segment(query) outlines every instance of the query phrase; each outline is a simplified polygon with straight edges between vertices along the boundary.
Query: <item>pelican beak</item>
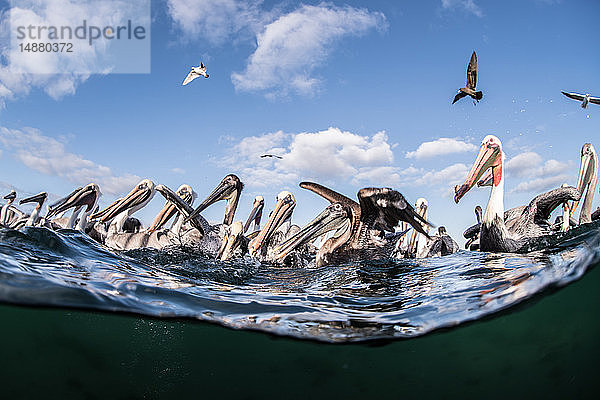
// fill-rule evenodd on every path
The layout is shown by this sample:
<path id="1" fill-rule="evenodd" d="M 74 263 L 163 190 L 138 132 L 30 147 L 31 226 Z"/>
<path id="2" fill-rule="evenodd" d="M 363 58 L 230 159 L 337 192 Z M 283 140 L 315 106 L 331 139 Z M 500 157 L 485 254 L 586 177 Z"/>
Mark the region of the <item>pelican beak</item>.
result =
<path id="1" fill-rule="evenodd" d="M 264 200 L 260 200 L 262 201 L 255 201 L 253 205 L 253 208 L 245 224 L 244 225 L 243 230 L 244 234 L 249 228 L 252 221 L 255 221 L 257 225 L 260 223 L 260 219 L 262 218 L 262 213 L 264 206 Z"/>
<path id="2" fill-rule="evenodd" d="M 488 169 L 500 165 L 502 161 L 502 154 L 500 146 L 483 143 L 481 146 L 479 153 L 464 183 L 460 186 L 455 188 L 455 195 L 454 199 L 456 203 L 469 191 Z"/>
<path id="3" fill-rule="evenodd" d="M 295 199 L 291 196 L 286 196 L 282 198 L 278 198 L 276 205 L 265 225 L 258 235 L 249 244 L 249 252 L 250 256 L 254 256 L 263 245 L 268 242 L 273 234 L 281 225 L 286 219 L 290 217 L 296 204 Z"/>
<path id="4" fill-rule="evenodd" d="M 333 237 L 338 237 L 350 228 L 351 218 L 351 211 L 344 207 L 339 203 L 335 203 L 329 206 L 307 225 L 275 249 L 276 259 L 283 259 L 292 251 L 303 244 L 311 242 L 322 235 L 334 230 L 336 231 Z"/>
<path id="5" fill-rule="evenodd" d="M 100 223 L 108 222 L 122 212 L 134 207 L 148 202 L 154 196 L 154 185 L 139 184 L 117 203 L 110 206 L 106 209 L 98 213 L 99 214 L 104 213 L 100 219 Z M 97 218 L 97 215 L 93 215 L 90 219 Z"/>
<path id="6" fill-rule="evenodd" d="M 165 204 L 159 213 L 158 213 L 153 222 L 148 230 L 150 234 L 157 230 L 161 228 L 175 215 L 179 212 L 175 204 L 167 200 Z M 193 198 L 193 194 L 187 190 L 180 190 L 176 193 L 186 204 L 191 204 Z M 164 186 L 159 184 L 156 188 L 156 190 L 162 193 Z M 159 186 L 161 186 L 161 190 L 159 190 Z"/>
<path id="7" fill-rule="evenodd" d="M 207 198 L 186 218 L 185 223 L 190 221 L 208 207 L 218 201 L 223 200 L 229 199 L 234 193 L 237 187 L 234 181 L 230 180 L 225 177 Z"/>
<path id="8" fill-rule="evenodd" d="M 427 212 L 428 204 L 422 201 L 416 209 L 416 212 L 419 217 L 426 221 L 427 216 Z M 413 229 L 409 243 L 409 249 L 411 253 L 416 253 L 416 242 L 418 233 L 417 229 Z M 428 233 L 429 226 L 425 224 L 424 228 Z"/>
<path id="9" fill-rule="evenodd" d="M 243 227 L 241 222 L 235 222 L 229 226 L 229 231 L 226 235 L 217 254 L 217 258 L 223 261 L 230 259 L 233 255 L 233 252 L 238 248 L 241 243 L 241 239 L 243 236 Z"/>
<path id="10" fill-rule="evenodd" d="M 194 228 L 199 229 L 197 230 L 204 236 L 204 230 L 201 224 L 196 217 L 191 217 L 191 215 L 194 211 L 192 207 L 187 202 L 166 186 L 160 184 L 156 186 L 156 190 L 169 202 L 175 206 L 179 212 L 186 216 Z"/>
<path id="11" fill-rule="evenodd" d="M 158 213 L 149 229 L 148 228 L 148 233 L 152 233 L 158 229 L 162 228 L 178 211 L 174 204 L 173 204 L 168 201 L 166 203 L 159 213 Z"/>
<path id="12" fill-rule="evenodd" d="M 47 193 L 46 192 L 42 192 L 38 194 L 24 199 L 20 200 L 19 204 L 33 203 L 34 202 L 39 204 L 40 205 L 45 201 L 47 197 Z"/>
<path id="13" fill-rule="evenodd" d="M 594 154 L 590 152 L 586 152 L 582 154 L 577 186 L 576 187 L 579 193 L 583 195 L 587 186 L 591 183 L 594 178 Z M 569 215 L 572 216 L 575 211 L 578 207 L 579 201 L 573 201 L 569 206 Z"/>
<path id="14" fill-rule="evenodd" d="M 99 196 L 99 187 L 95 184 L 91 184 L 77 189 L 67 196 L 50 206 L 50 210 L 45 218 L 50 218 L 70 208 L 76 207 L 87 206 L 86 212 L 91 210 Z"/>

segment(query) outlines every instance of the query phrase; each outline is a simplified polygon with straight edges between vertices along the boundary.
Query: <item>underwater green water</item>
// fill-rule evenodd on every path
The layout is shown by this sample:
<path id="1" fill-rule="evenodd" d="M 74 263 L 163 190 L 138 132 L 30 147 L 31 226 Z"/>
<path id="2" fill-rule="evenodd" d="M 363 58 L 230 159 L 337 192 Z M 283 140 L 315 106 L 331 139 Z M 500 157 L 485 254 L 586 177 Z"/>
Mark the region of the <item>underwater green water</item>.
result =
<path id="1" fill-rule="evenodd" d="M 318 398 L 548 398 L 564 399 L 598 398 L 600 350 L 600 268 L 594 268 L 581 279 L 553 293 L 538 297 L 499 315 L 413 339 L 395 341 L 384 344 L 328 344 L 270 336 L 263 333 L 233 330 L 202 322 L 153 319 L 127 315 L 0 305 L 2 352 L 2 398 L 75 398 L 98 399 L 165 398 L 225 398 L 248 399 L 275 398 L 305 399 Z"/>

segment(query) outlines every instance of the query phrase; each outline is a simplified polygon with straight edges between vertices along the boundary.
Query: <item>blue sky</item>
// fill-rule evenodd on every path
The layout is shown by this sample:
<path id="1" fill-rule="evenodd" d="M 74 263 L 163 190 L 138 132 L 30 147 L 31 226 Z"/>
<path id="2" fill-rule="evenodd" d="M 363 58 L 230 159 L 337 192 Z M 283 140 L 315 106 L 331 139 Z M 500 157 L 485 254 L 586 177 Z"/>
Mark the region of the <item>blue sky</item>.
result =
<path id="1" fill-rule="evenodd" d="M 529 0 L 496 2 L 479 0 L 286 2 L 227 0 L 168 0 L 152 2 L 151 74 L 36 75 L 11 73 L 8 67 L 8 3 L 2 3 L 0 56 L 0 181 L 30 193 L 44 190 L 60 195 L 94 179 L 102 187 L 102 205 L 127 192 L 142 177 L 175 188 L 188 182 L 203 199 L 226 173 L 237 173 L 246 185 L 237 216 L 245 220 L 255 194 L 264 195 L 267 209 L 271 209 L 280 190 L 291 190 L 296 196 L 295 223 L 304 224 L 326 205 L 325 201 L 297 187 L 301 180 L 315 180 L 353 197 L 364 186 L 389 186 L 401 191 L 410 202 L 424 196 L 430 202 L 429 217 L 435 225 L 445 225 L 458 241 L 463 229 L 474 222 L 473 206 L 487 204 L 489 190 L 472 190 L 457 206 L 450 195 L 452 187 L 466 178 L 484 135 L 494 134 L 502 140 L 507 158 L 505 207 L 525 204 L 538 193 L 568 183 L 575 185 L 582 143 L 595 141 L 600 131 L 600 107 L 591 104 L 586 110 L 560 94 L 560 89 L 600 95 L 600 51 L 592 33 L 600 10 L 599 1 L 571 1 Z M 485 96 L 476 107 L 468 98 L 451 105 L 457 89 L 465 84 L 467 62 L 473 49 L 478 54 L 478 86 Z M 191 66 L 204 62 L 211 77 L 180 86 Z M 164 203 L 159 194 L 140 215 L 147 224 Z M 205 212 L 210 220 L 221 221 L 225 205 L 214 205 Z M 264 151 L 283 155 L 283 160 L 258 158 Z M 47 0 L 62 4 L 69 0 Z"/>

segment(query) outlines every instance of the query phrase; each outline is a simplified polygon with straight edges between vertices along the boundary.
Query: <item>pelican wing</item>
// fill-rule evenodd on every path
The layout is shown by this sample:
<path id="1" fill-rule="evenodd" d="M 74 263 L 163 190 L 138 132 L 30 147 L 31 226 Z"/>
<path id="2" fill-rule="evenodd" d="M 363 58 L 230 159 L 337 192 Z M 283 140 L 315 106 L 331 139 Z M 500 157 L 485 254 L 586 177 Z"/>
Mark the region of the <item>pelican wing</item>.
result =
<path id="1" fill-rule="evenodd" d="M 550 217 L 551 213 L 559 206 L 569 201 L 579 201 L 581 195 L 575 187 L 569 186 L 565 186 L 541 194 L 535 197 L 530 203 L 528 207 L 529 209 L 529 215 L 533 215 L 534 221 L 538 222 L 547 221 Z"/>
<path id="2" fill-rule="evenodd" d="M 360 214 L 361 206 L 355 201 L 335 191 L 316 183 L 310 182 L 301 182 L 300 187 L 307 189 L 321 196 L 327 200 L 332 204 L 338 202 L 345 206 L 349 206 L 352 210 L 354 215 L 359 216 Z"/>
<path id="3" fill-rule="evenodd" d="M 466 96 L 467 96 L 467 94 L 461 91 L 459 91 L 454 98 L 452 104 L 456 103 L 457 101 Z"/>
<path id="4" fill-rule="evenodd" d="M 471 89 L 474 90 L 476 89 L 477 77 L 477 57 L 475 51 L 473 51 L 467 70 L 467 80 L 466 87 Z"/>
<path id="5" fill-rule="evenodd" d="M 589 100 L 590 103 L 594 103 L 595 104 L 600 105 L 600 98 L 596 97 L 590 97 Z"/>
<path id="6" fill-rule="evenodd" d="M 582 101 L 584 100 L 585 96 L 577 93 L 573 93 L 561 91 L 561 93 L 570 98 L 575 100 Z"/>
<path id="7" fill-rule="evenodd" d="M 373 228 L 393 232 L 395 227 L 400 221 L 404 221 L 408 223 L 419 232 L 429 237 L 423 228 L 423 224 L 430 225 L 427 221 L 417 214 L 413 207 L 407 202 L 402 194 L 390 188 L 363 188 L 358 193 L 361 210 L 361 220 L 367 224 L 374 221 Z"/>
<path id="8" fill-rule="evenodd" d="M 200 76 L 201 75 L 197 74 L 193 69 L 187 76 L 183 82 L 182 85 L 186 85 L 190 83 L 192 81 Z"/>

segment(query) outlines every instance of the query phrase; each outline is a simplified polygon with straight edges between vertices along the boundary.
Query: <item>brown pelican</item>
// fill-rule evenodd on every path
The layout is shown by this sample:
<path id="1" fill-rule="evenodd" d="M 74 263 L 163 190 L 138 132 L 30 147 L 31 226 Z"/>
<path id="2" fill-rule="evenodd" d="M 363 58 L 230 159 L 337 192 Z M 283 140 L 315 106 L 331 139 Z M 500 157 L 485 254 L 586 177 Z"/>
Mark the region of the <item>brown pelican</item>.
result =
<path id="1" fill-rule="evenodd" d="M 206 199 L 186 218 L 185 222 L 189 221 L 208 207 L 218 201 L 222 200 L 226 200 L 226 208 L 223 223 L 225 225 L 229 225 L 233 222 L 238 203 L 244 186 L 240 179 L 235 174 L 230 174 L 225 177 Z"/>
<path id="2" fill-rule="evenodd" d="M 482 219 L 482 213 L 483 215 L 482 209 L 478 204 L 475 208 L 475 212 L 477 223 L 466 230 L 463 234 L 464 238 L 468 240 L 465 245 L 465 249 L 468 249 L 472 251 L 479 250 L 479 237 Z"/>
<path id="3" fill-rule="evenodd" d="M 89 218 L 97 221 L 94 228 L 100 232 L 100 236 L 105 244 L 110 247 L 118 249 L 123 249 L 129 246 L 130 233 L 124 231 L 124 226 L 128 217 L 149 203 L 154 196 L 155 192 L 155 185 L 150 179 L 144 179 L 137 184 L 126 196 L 110 205 L 102 210 L 91 214 Z M 104 224 L 109 224 L 108 231 L 103 228 Z"/>
<path id="4" fill-rule="evenodd" d="M 384 231 L 393 232 L 400 221 L 406 221 L 415 229 L 426 236 L 428 236 L 420 223 L 429 223 L 418 215 L 402 194 L 389 188 L 363 188 L 358 193 L 359 203 L 339 193 L 318 184 L 309 182 L 304 182 L 299 185 L 318 194 L 332 203 L 312 221 L 301 230 L 281 245 L 276 251 L 277 258 L 281 259 L 301 244 L 310 242 L 327 232 L 334 231 L 333 235 L 323 243 L 317 252 L 315 263 L 319 266 L 365 260 L 371 260 L 390 257 L 395 249 L 397 241 L 386 239 Z"/>
<path id="5" fill-rule="evenodd" d="M 65 224 L 60 227 L 71 229 L 77 229 L 85 232 L 88 221 L 88 217 L 96 207 L 101 194 L 98 184 L 91 183 L 83 187 L 78 188 L 68 195 L 51 205 L 45 217 L 48 220 L 53 217 L 65 212 L 72 207 L 73 209 L 71 216 Z"/>
<path id="6" fill-rule="evenodd" d="M 248 251 L 251 256 L 257 258 L 262 261 L 275 261 L 274 249 L 286 239 L 298 231 L 299 227 L 291 225 L 291 217 L 296 204 L 295 198 L 291 192 L 287 191 L 282 191 L 277 195 L 275 208 L 270 214 L 268 219 L 264 226 L 257 235 L 250 242 L 248 246 Z"/>
<path id="7" fill-rule="evenodd" d="M 20 200 L 19 204 L 33 203 L 37 203 L 34 209 L 27 219 L 24 225 L 29 227 L 33 226 L 37 226 L 43 222 L 40 216 L 40 210 L 48 195 L 45 191 L 38 194 L 21 200 Z"/>
<path id="8" fill-rule="evenodd" d="M 598 158 L 595 149 L 591 143 L 585 143 L 582 148 L 581 153 L 581 161 L 577 187 L 577 189 L 582 196 L 585 194 L 579 217 L 579 224 L 583 224 L 592 222 L 592 204 L 598 179 Z M 579 202 L 575 201 L 567 206 L 569 209 L 571 216 L 578 206 Z"/>
<path id="9" fill-rule="evenodd" d="M 209 76 L 206 71 L 206 68 L 202 62 L 199 67 L 194 67 L 192 66 L 191 70 L 183 82 L 182 85 L 186 85 L 188 84 L 195 79 L 201 76 L 208 78 Z"/>
<path id="10" fill-rule="evenodd" d="M 477 57 L 475 51 L 473 51 L 467 70 L 467 78 L 466 87 L 459 89 L 459 93 L 454 97 L 453 104 L 465 96 L 469 96 L 473 99 L 478 102 L 482 97 L 482 91 L 476 91 L 477 75 Z"/>
<path id="11" fill-rule="evenodd" d="M 9 213 L 12 204 L 16 198 L 16 194 L 15 190 L 11 190 L 11 192 L 3 197 L 7 202 L 7 203 L 3 205 L 0 211 L 0 225 L 3 225 L 8 226 L 10 221 L 9 217 Z"/>
<path id="12" fill-rule="evenodd" d="M 591 95 L 587 94 L 584 95 L 579 93 L 567 92 L 562 91 L 560 92 L 569 98 L 582 102 L 581 107 L 583 108 L 587 108 L 588 103 L 591 103 L 600 105 L 600 98 L 596 97 L 592 97 Z"/>
<path id="13" fill-rule="evenodd" d="M 122 232 L 126 218 L 145 206 L 154 197 L 155 191 L 155 185 L 150 179 L 144 179 L 137 184 L 126 196 L 108 206 L 108 207 L 89 216 L 91 220 L 97 220 L 101 223 L 110 223 L 109 229 L 109 233 L 115 233 Z"/>
<path id="14" fill-rule="evenodd" d="M 238 249 L 241 249 L 242 256 L 247 250 L 247 246 L 248 238 L 244 237 L 244 230 L 253 223 L 257 229 L 259 225 L 265 200 L 260 196 L 256 196 L 252 210 L 245 225 L 240 222 L 234 222 L 229 225 L 222 225 L 222 229 L 213 229 L 207 221 L 199 214 L 192 216 L 190 221 L 196 229 L 192 229 L 180 231 L 180 240 L 183 245 L 194 246 L 206 250 L 206 242 L 215 244 L 221 243 L 216 253 L 217 258 L 224 260 L 230 259 Z M 180 214 L 188 217 L 192 215 L 194 209 L 168 188 L 163 185 L 157 185 L 156 190 L 164 196 L 170 204 L 176 207 Z M 250 236 L 259 232 L 254 231 Z M 218 236 L 221 232 L 223 237 Z"/>
<path id="15" fill-rule="evenodd" d="M 455 200 L 456 204 L 475 184 L 487 170 L 491 168 L 493 179 L 490 198 L 482 221 L 480 233 L 480 247 L 481 251 L 504 252 L 524 252 L 531 251 L 535 246 L 535 239 L 552 233 L 548 219 L 553 210 L 560 205 L 570 200 L 579 201 L 580 195 L 576 188 L 572 187 L 559 188 L 539 195 L 532 200 L 528 206 L 521 206 L 504 212 L 504 177 L 503 170 L 504 156 L 500 140 L 492 135 L 488 135 L 483 140 L 478 156 L 465 181 L 460 187 L 456 188 Z"/>
<path id="16" fill-rule="evenodd" d="M 239 201 L 240 196 L 243 188 L 243 184 L 236 175 L 231 174 L 226 176 L 199 206 L 194 210 L 175 196 L 171 190 L 161 185 L 159 192 L 177 208 L 185 217 L 184 223 L 190 222 L 196 229 L 190 229 L 181 235 L 182 245 L 194 247 L 211 255 L 216 255 L 221 247 L 222 241 L 227 233 L 227 227 L 232 224 Z M 227 200 L 226 209 L 223 224 L 212 226 L 199 214 L 205 209 L 214 203 L 221 200 Z"/>
<path id="17" fill-rule="evenodd" d="M 180 232 L 182 228 L 183 220 L 183 216 L 178 215 L 170 229 L 161 229 L 178 212 L 175 206 L 168 200 L 164 206 L 157 215 L 151 225 L 147 230 L 137 229 L 130 229 L 129 231 L 125 228 L 126 222 L 124 223 L 123 232 L 111 234 L 105 240 L 105 244 L 113 249 L 122 250 L 127 250 L 141 248 L 147 248 L 162 249 L 166 247 L 180 244 Z M 195 198 L 195 194 L 190 186 L 185 184 L 180 186 L 175 195 L 190 206 Z M 118 213 L 120 209 L 112 209 L 112 213 Z M 131 217 L 125 221 L 132 221 Z M 158 190 L 159 184 L 154 190 Z M 128 207 L 128 205 L 123 205 L 123 207 Z"/>
<path id="18" fill-rule="evenodd" d="M 416 254 L 416 258 L 437 257 L 448 255 L 456 253 L 459 249 L 458 244 L 448 235 L 445 226 L 440 226 L 436 234 L 431 237 L 426 243 L 425 247 L 422 252 Z"/>

